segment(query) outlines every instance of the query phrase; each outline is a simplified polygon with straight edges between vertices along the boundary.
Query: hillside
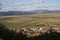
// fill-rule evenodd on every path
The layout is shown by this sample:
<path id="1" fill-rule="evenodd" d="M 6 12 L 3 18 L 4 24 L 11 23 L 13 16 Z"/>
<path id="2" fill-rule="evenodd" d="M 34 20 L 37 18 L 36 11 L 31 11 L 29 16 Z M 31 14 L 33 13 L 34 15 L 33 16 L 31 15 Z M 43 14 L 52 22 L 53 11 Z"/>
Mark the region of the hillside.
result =
<path id="1" fill-rule="evenodd" d="M 4 12 L 0 12 L 0 16 L 4 16 L 13 15 L 20 15 L 27 14 L 31 14 L 42 13 L 60 13 L 60 10 L 33 10 L 31 11 L 12 11 Z"/>

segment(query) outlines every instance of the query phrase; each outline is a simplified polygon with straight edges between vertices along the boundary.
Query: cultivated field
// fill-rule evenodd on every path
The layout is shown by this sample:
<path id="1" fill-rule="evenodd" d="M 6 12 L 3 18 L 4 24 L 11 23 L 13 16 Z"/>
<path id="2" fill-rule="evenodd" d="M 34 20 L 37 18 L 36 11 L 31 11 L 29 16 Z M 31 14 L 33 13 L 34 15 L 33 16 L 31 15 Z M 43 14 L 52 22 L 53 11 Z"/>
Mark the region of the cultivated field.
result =
<path id="1" fill-rule="evenodd" d="M 52 25 L 56 25 L 56 27 L 59 27 L 60 25 L 60 14 L 58 13 L 44 13 L 46 14 L 42 13 L 44 14 L 40 13 L 42 14 L 31 14 L 23 15 L 19 15 L 7 16 L 0 16 L 0 23 L 5 24 L 3 25 L 7 25 L 5 26 L 9 28 L 13 28 L 26 27 L 30 27 L 41 26 L 45 26 L 48 27 L 46 26 L 51 24 Z"/>

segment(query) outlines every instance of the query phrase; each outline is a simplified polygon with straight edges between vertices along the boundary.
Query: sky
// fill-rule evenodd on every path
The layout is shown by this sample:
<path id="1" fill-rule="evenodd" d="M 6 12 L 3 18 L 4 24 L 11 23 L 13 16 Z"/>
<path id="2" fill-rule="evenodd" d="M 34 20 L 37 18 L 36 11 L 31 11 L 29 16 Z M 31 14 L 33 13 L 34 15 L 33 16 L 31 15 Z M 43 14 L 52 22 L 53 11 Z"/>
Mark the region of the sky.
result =
<path id="1" fill-rule="evenodd" d="M 38 10 L 60 10 L 60 0 L 0 0 L 0 4 L 1 4 L 3 5 L 0 5 L 0 9 L 1 7 L 2 9 L 1 8 L 0 11 L 25 11 Z"/>

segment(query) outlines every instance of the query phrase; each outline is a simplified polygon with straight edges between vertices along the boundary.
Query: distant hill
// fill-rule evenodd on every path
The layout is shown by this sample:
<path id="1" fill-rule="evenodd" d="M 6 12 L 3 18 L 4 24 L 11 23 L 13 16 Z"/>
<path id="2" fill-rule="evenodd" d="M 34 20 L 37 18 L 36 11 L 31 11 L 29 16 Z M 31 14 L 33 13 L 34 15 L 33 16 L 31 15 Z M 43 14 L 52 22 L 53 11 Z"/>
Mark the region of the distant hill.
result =
<path id="1" fill-rule="evenodd" d="M 34 10 L 29 12 L 36 13 L 55 13 L 60 12 L 60 10 Z"/>
<path id="2" fill-rule="evenodd" d="M 29 12 L 17 11 L 9 11 L 7 12 L 0 12 L 0 16 L 4 16 L 11 15 L 18 15 L 29 14 L 33 14 Z"/>
<path id="3" fill-rule="evenodd" d="M 0 12 L 0 16 L 4 16 L 11 15 L 18 15 L 29 14 L 41 13 L 55 13 L 60 12 L 60 10 L 34 10 L 32 11 L 12 11 L 4 12 Z"/>

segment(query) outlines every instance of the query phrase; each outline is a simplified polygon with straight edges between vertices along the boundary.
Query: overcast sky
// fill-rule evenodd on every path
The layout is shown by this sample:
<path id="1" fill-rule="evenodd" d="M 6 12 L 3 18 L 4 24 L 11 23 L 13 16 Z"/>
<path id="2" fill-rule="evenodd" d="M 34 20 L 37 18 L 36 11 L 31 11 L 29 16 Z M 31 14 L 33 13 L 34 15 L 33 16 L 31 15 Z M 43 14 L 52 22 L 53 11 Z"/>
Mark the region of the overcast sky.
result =
<path id="1" fill-rule="evenodd" d="M 37 10 L 60 10 L 60 0 L 0 0 L 0 3 L 3 5 L 1 6 L 0 7 L 2 7 L 2 10 L 0 10 L 1 11 L 24 11 Z"/>

